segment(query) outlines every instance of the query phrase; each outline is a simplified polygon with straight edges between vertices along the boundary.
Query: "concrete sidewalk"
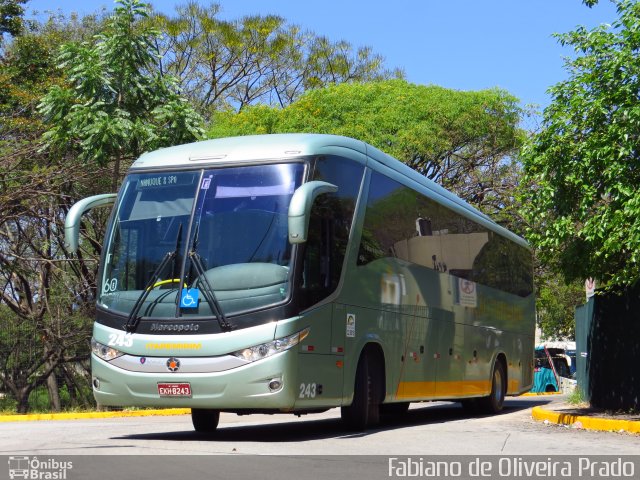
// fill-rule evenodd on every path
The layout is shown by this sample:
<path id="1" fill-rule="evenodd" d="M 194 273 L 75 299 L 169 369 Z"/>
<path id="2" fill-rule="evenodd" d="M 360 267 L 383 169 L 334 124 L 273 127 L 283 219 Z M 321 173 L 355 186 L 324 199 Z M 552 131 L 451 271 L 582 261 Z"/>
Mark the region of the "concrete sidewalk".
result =
<path id="1" fill-rule="evenodd" d="M 578 407 L 565 403 L 555 403 L 555 402 L 543 407 L 537 406 L 532 409 L 532 416 L 535 420 L 544 421 L 561 425 L 567 425 L 577 429 L 582 429 L 603 431 L 624 432 L 636 434 L 640 434 L 640 414 L 633 415 L 627 414 L 613 415 L 600 410 L 587 407 Z"/>

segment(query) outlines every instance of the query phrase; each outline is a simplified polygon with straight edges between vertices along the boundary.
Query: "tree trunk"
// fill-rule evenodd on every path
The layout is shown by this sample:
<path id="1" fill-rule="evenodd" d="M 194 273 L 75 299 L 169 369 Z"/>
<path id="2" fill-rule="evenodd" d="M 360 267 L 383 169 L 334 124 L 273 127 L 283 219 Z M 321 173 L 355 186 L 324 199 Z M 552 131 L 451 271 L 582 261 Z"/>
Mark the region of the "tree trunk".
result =
<path id="1" fill-rule="evenodd" d="M 70 406 L 74 407 L 78 407 L 78 399 L 76 387 L 75 382 L 72 377 L 73 374 L 69 371 L 69 368 L 74 368 L 65 364 L 61 367 L 64 374 L 64 384 L 66 385 L 69 396 L 69 402 Z"/>
<path id="2" fill-rule="evenodd" d="M 22 388 L 18 390 L 16 395 L 17 405 L 17 414 L 24 414 L 28 413 L 29 409 L 29 395 L 31 390 L 27 388 Z"/>
<path id="3" fill-rule="evenodd" d="M 47 378 L 46 383 L 48 391 L 50 403 L 50 407 L 51 411 L 56 412 L 61 412 L 61 402 L 59 392 L 59 388 L 56 376 L 54 371 L 53 371 Z"/>

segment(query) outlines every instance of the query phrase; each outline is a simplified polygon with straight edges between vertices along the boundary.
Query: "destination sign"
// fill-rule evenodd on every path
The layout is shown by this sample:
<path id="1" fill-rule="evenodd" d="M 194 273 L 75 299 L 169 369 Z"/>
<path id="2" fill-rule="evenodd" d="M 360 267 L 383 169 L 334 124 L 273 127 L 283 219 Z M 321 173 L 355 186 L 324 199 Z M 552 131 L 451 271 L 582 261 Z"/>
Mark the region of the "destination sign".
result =
<path id="1" fill-rule="evenodd" d="M 193 184 L 195 175 L 192 173 L 181 173 L 183 174 L 174 173 L 172 174 L 158 174 L 141 176 L 138 180 L 136 186 L 136 190 L 143 190 L 167 187 L 191 185 Z"/>

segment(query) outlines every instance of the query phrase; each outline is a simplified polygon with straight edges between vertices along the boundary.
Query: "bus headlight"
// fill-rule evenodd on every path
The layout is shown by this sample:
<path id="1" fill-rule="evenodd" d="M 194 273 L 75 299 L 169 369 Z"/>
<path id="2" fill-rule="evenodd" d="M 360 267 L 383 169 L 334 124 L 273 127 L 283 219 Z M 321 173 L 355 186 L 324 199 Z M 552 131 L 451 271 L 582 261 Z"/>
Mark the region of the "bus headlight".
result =
<path id="1" fill-rule="evenodd" d="M 232 353 L 230 354 L 249 362 L 256 361 L 289 349 L 301 342 L 309 333 L 309 328 L 308 328 L 289 336 L 278 339 L 271 342 L 250 347 Z"/>
<path id="2" fill-rule="evenodd" d="M 100 358 L 106 361 L 110 361 L 125 354 L 116 349 L 98 342 L 93 338 L 91 340 L 91 349 L 94 354 Z"/>

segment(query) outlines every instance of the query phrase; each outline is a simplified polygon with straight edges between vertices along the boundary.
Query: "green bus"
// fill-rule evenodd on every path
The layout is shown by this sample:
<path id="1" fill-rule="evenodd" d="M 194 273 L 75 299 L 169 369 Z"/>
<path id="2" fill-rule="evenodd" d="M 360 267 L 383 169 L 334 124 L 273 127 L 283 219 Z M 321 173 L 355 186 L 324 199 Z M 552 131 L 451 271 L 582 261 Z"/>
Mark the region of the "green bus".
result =
<path id="1" fill-rule="evenodd" d="M 210 432 L 216 430 L 220 412 L 305 414 L 338 407 L 347 426 L 358 431 L 378 423 L 381 414 L 405 412 L 411 402 L 453 399 L 472 411 L 500 412 L 506 395 L 518 395 L 531 389 L 535 320 L 531 253 L 527 243 L 443 188 L 370 145 L 347 137 L 312 134 L 284 134 L 225 138 L 172 147 L 145 154 L 133 163 L 118 193 L 81 199 L 66 217 L 66 241 L 72 252 L 78 249 L 81 215 L 90 208 L 114 204 L 104 242 L 98 283 L 97 314 L 91 341 L 93 391 L 98 404 L 108 406 L 190 407 L 195 431 Z"/>

